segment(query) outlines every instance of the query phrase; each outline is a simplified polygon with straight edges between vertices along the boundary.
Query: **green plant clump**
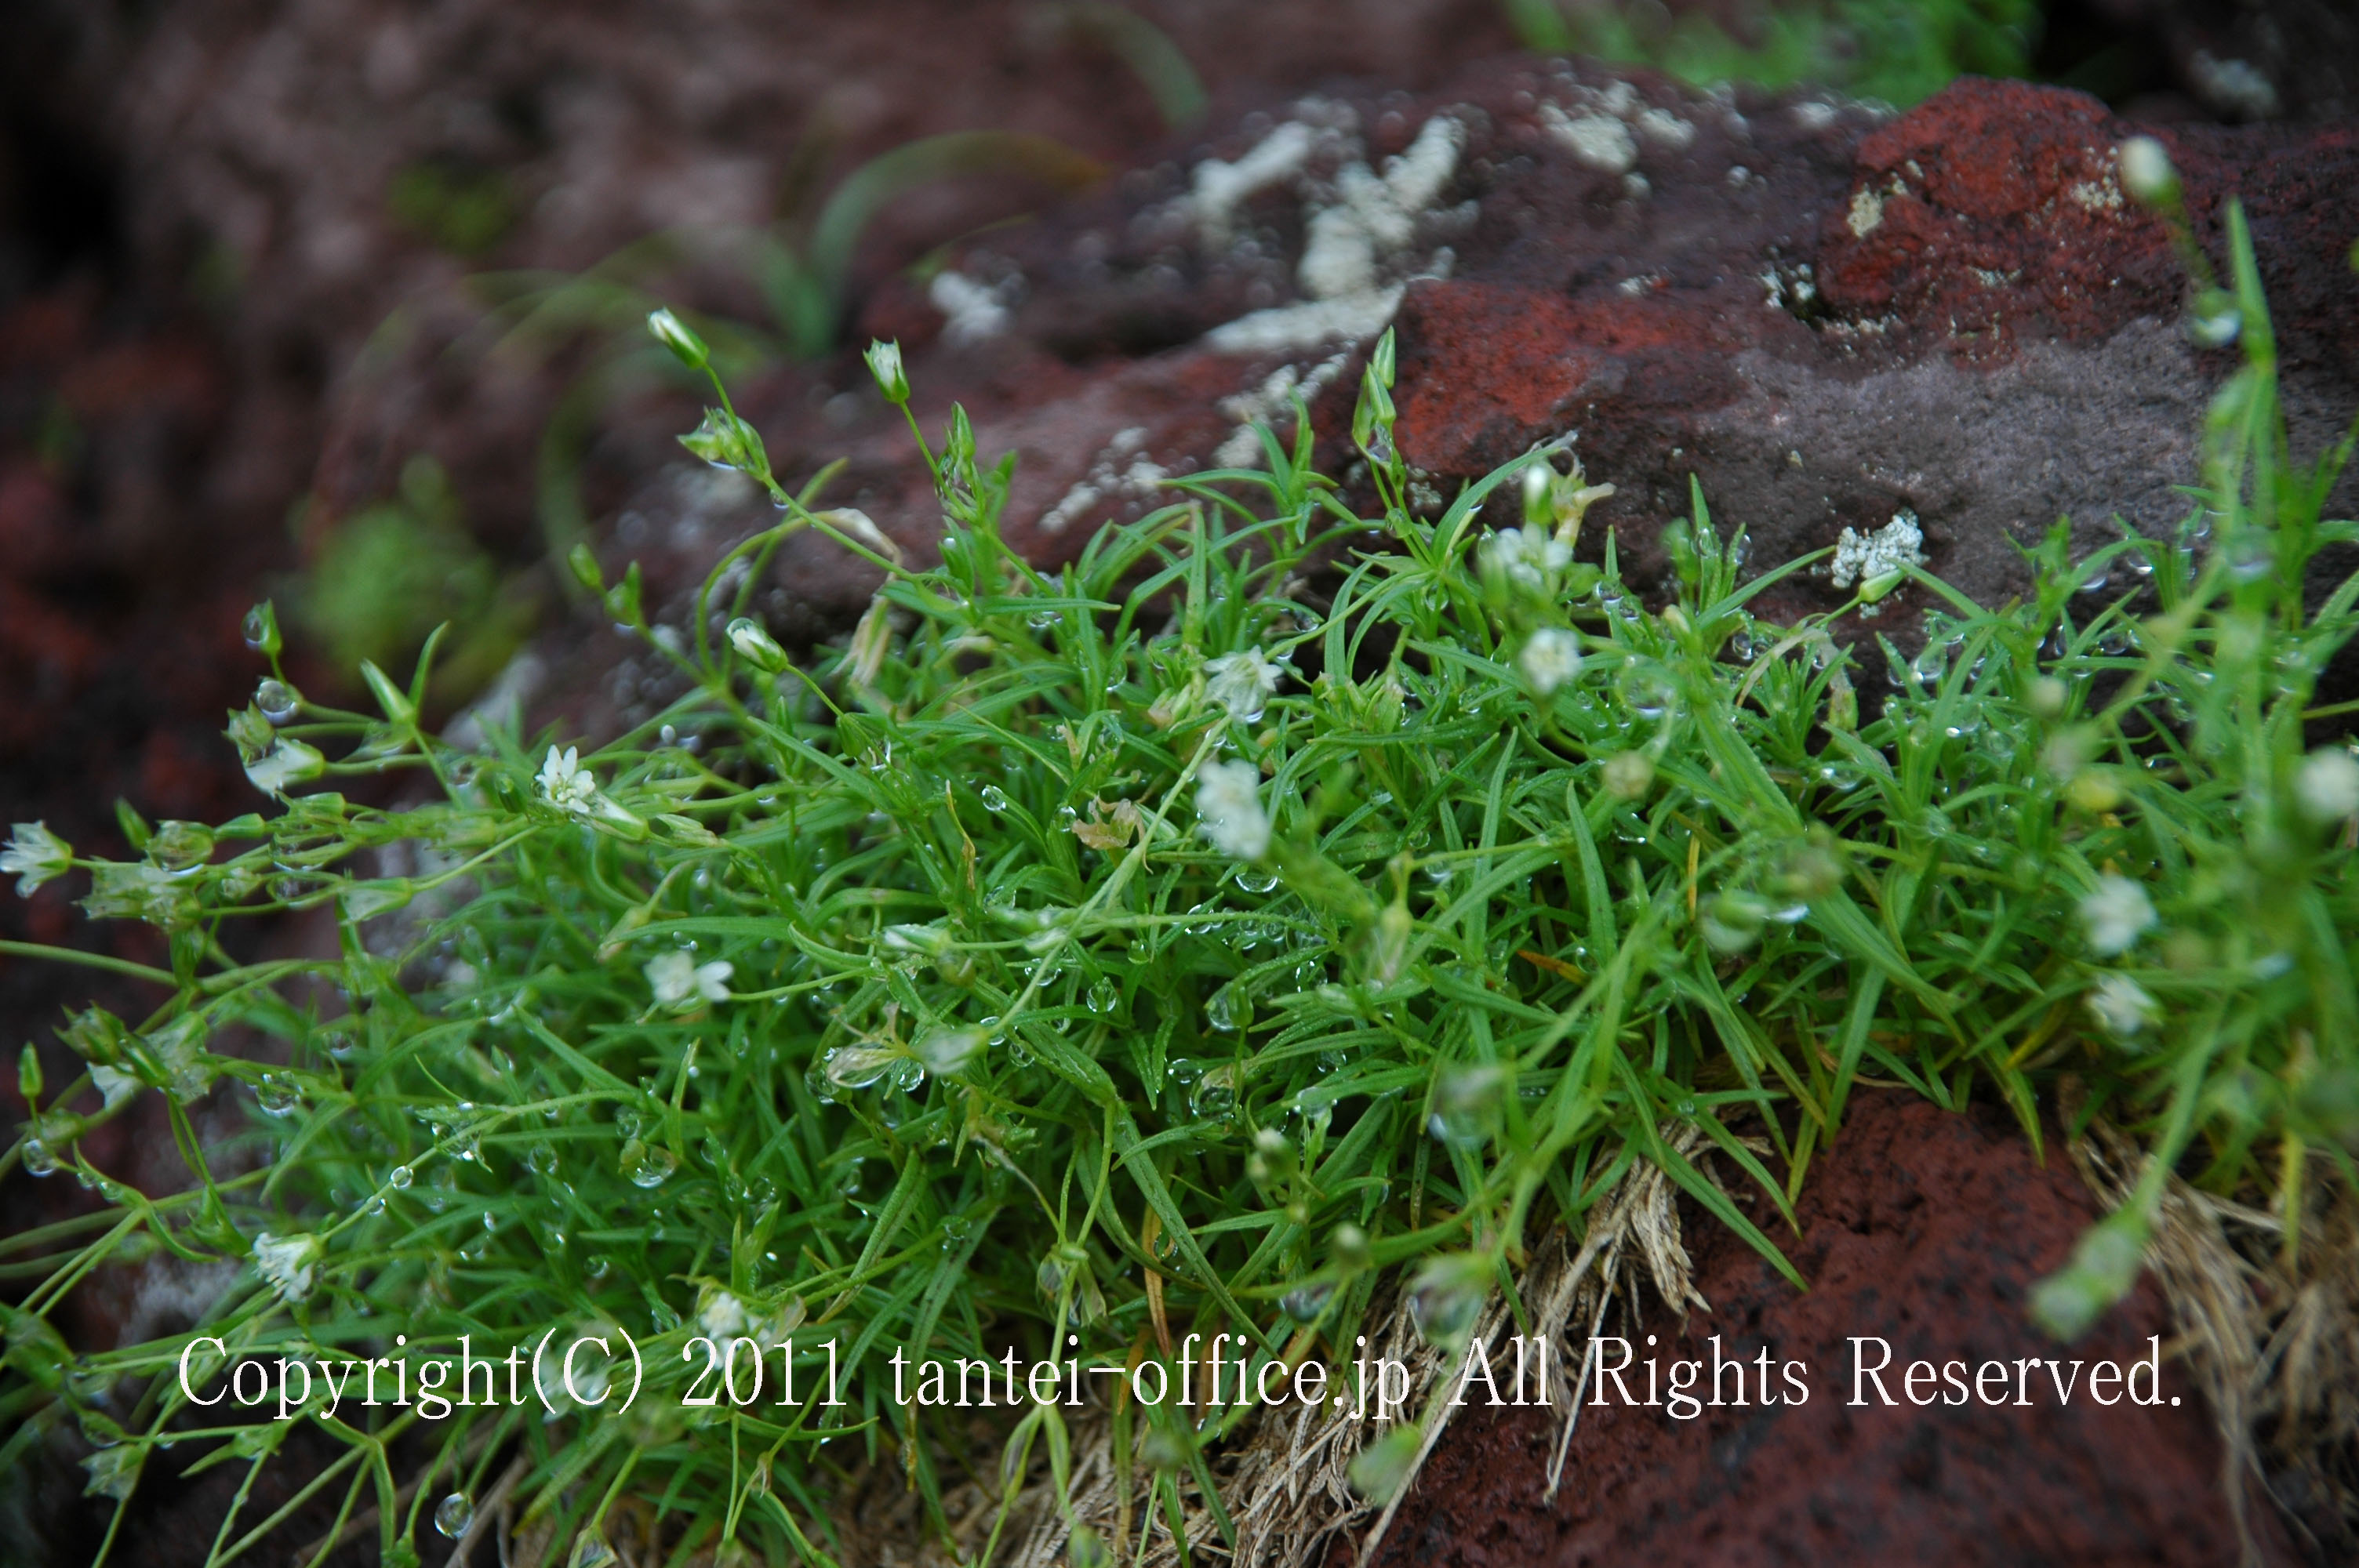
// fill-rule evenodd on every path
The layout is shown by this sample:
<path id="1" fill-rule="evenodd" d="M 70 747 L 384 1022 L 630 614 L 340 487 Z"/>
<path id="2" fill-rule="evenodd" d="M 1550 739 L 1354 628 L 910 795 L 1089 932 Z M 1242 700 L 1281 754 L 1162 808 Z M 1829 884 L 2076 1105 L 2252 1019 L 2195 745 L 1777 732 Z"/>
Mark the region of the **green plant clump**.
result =
<path id="1" fill-rule="evenodd" d="M 1757 7 L 1734 36 L 1700 9 L 1673 18 L 1656 0 L 1503 0 L 1510 22 L 1527 48 L 1546 53 L 1587 53 L 1616 63 L 1645 65 L 1700 87 L 1739 81 L 1775 90 L 1802 83 L 1825 83 L 1864 97 L 1907 107 L 1929 97 L 1962 73 L 2019 78 L 2028 76 L 2042 18 L 2038 0 L 1803 0 Z"/>
<path id="2" fill-rule="evenodd" d="M 2029 598 L 1982 608 L 1897 555 L 1874 566 L 1842 611 L 1772 625 L 1747 607 L 1801 561 L 1744 581 L 1745 540 L 1695 514 L 1669 531 L 1678 599 L 1655 613 L 1616 570 L 1572 558 L 1594 487 L 1547 449 L 1417 516 L 1391 437 L 1389 341 L 1372 357 L 1354 431 L 1382 506 L 1366 518 L 1266 429 L 1266 467 L 1178 480 L 1181 498 L 1044 574 L 1001 542 L 1011 460 L 983 467 L 962 411 L 929 457 L 945 515 L 939 568 L 886 560 L 853 519 L 783 489 L 724 392 L 689 446 L 766 486 L 785 515 L 718 562 L 684 631 L 649 625 L 636 579 L 576 569 L 689 686 L 658 719 L 586 756 L 505 732 L 462 754 L 420 725 L 419 696 L 367 666 L 377 716 L 308 705 L 276 675 L 229 730 L 277 809 L 219 826 L 137 824 L 140 858 L 108 863 L 20 828 L 6 865 L 28 882 L 86 871 L 92 915 L 147 920 L 170 937 L 164 1002 L 136 1022 L 85 1011 L 63 1031 L 90 1070 L 42 1105 L 6 1158 L 80 1176 L 108 1207 L 5 1242 L 11 1277 L 40 1281 L 7 1319 L 10 1452 L 78 1426 L 97 1491 L 127 1499 L 144 1466 L 226 1463 L 257 1473 L 302 1419 L 342 1447 L 277 1513 L 224 1519 L 212 1558 L 227 1562 L 311 1496 L 375 1519 L 386 1562 L 412 1563 L 422 1515 L 464 1516 L 497 1465 L 521 1457 L 516 1515 L 591 1564 L 625 1518 L 672 1554 L 736 1545 L 771 1561 L 838 1562 L 830 1500 L 855 1458 L 903 1466 L 939 1529 L 945 1489 L 970 1476 L 1011 1498 L 1038 1452 L 1065 1477 L 1073 1439 L 1057 1405 L 1003 1411 L 1004 1463 L 973 1454 L 973 1414 L 896 1404 L 886 1356 L 1166 1360 L 1187 1332 L 1243 1334 L 1252 1358 L 1326 1359 L 1342 1384 L 1380 1274 L 1418 1268 L 1426 1324 L 1447 1339 L 1551 1225 L 1576 1232 L 1623 1171 L 1648 1160 L 1772 1258 L 1777 1242 L 1671 1146 L 1692 1127 L 1782 1215 L 1863 1077 L 1898 1082 L 1945 1108 L 1995 1095 L 2038 1137 L 2038 1104 L 2062 1072 L 2161 1157 L 2036 1303 L 2052 1328 L 2080 1329 L 2128 1287 L 2166 1172 L 2301 1212 L 2306 1186 L 2348 1184 L 2359 1106 L 2353 838 L 2359 762 L 2304 740 L 2317 676 L 2352 633 L 2359 579 L 2305 603 L 2314 554 L 2359 530 L 2319 516 L 2337 460 L 2295 465 L 2277 408 L 2269 325 L 2239 219 L 2233 302 L 2248 362 L 2212 408 L 2199 497 L 2180 530 L 2071 559 L 2061 526 L 2038 545 Z M 647 1381 L 628 1416 L 541 1405 L 306 1410 L 296 1420 L 184 1398 L 255 1357 L 499 1356 L 552 1328 L 633 1333 Z M 95 1353 L 66 1346 L 47 1316 L 96 1272 L 158 1253 L 239 1267 L 194 1331 Z M 780 538 L 810 527 L 873 560 L 886 582 L 849 639 L 797 663 L 743 612 Z M 1237 1418 L 1125 1402 L 1113 1413 L 1116 1461 L 1152 1480 L 1167 1519 Z M 153 1196 L 92 1165 L 77 1139 L 147 1093 L 161 1094 L 195 1183 Z M 323 905 L 340 914 L 338 957 L 233 964 L 218 941 L 224 921 Z M 1908 582 L 1935 604 L 1913 657 L 1882 641 L 1889 694 L 1873 705 L 1838 626 Z M 752 1403 L 682 1404 L 710 1369 L 697 1335 L 752 1341 L 771 1379 Z M 205 1147 L 190 1109 L 225 1079 L 254 1094 L 249 1141 Z M 381 810 L 303 784 L 394 774 L 421 803 Z M 1521 498 L 1523 526 L 1486 532 L 1477 513 L 1499 486 Z M 250 1030 L 277 1041 L 284 1066 L 214 1049 Z M 658 336 L 697 368 L 703 344 L 663 312 Z M 878 345 L 877 380 L 906 408 L 897 352 Z M 2082 591 L 2107 573 L 2144 586 L 2108 601 Z"/>

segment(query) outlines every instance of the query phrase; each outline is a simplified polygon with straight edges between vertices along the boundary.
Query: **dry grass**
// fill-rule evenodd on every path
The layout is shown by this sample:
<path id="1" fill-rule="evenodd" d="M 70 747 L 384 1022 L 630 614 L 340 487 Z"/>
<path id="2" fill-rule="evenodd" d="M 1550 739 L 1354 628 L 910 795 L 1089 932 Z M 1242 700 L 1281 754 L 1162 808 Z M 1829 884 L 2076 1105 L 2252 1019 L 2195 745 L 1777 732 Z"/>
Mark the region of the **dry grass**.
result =
<path id="1" fill-rule="evenodd" d="M 2300 1215 L 2297 1245 L 2289 1247 L 2284 1217 L 2200 1191 L 2174 1174 L 2166 1181 L 2145 1262 L 2165 1292 L 2177 1333 L 2176 1352 L 2185 1357 L 2212 1409 L 2224 1451 L 2222 1484 L 2245 1544 L 2245 1563 L 2259 1562 L 2249 1515 L 2251 1488 L 2257 1487 L 2315 1552 L 2347 1548 L 2359 1515 L 2359 1206 L 2338 1182 L 2320 1181 L 2311 1189 L 2340 1194 L 2328 1210 Z M 2102 1119 L 2071 1147 L 2072 1159 L 2092 1189 L 2110 1206 L 2126 1201 L 2152 1157 Z"/>
<path id="2" fill-rule="evenodd" d="M 1392 1430 L 1393 1423 L 1338 1419 L 1323 1407 L 1290 1406 L 1258 1415 L 1212 1466 L 1238 1539 L 1233 1561 L 1239 1564 L 1296 1564 L 1331 1560 L 1333 1541 L 1356 1538 L 1350 1558 L 1372 1563 L 1400 1501 L 1451 1422 L 1456 1373 L 1464 1361 L 1427 1344 L 1411 1319 L 1404 1280 L 1395 1279 L 1370 1312 L 1367 1356 L 1397 1360 L 1411 1368 L 1408 1410 L 1421 1411 L 1424 1438 L 1409 1476 L 1383 1508 L 1356 1492 L 1348 1476 L 1353 1459 Z M 1515 1302 L 1495 1296 L 1472 1331 L 1489 1353 L 1516 1327 L 1519 1302 L 1526 1335 L 1549 1342 L 1555 1371 L 1546 1385 L 1560 1432 L 1549 1474 L 1550 1497 L 1560 1480 L 1579 1411 L 1577 1390 L 1587 1374 L 1582 1351 L 1617 1303 L 1636 1323 L 1643 1286 L 1679 1311 L 1703 1306 L 1680 1236 L 1676 1185 L 1655 1166 L 1641 1160 L 1595 1211 L 1588 1235 L 1577 1247 L 1562 1228 L 1550 1230 L 1516 1281 Z M 1073 1514 L 1115 1545 L 1119 1559 L 1151 1568 L 1176 1568 L 1180 1553 L 1164 1516 L 1147 1508 L 1148 1477 L 1134 1475 L 1125 1488 L 1115 1472 L 1109 1429 L 1101 1421 L 1078 1444 Z M 1069 1530 L 1044 1475 L 1027 1488 L 1017 1508 L 1032 1520 L 1010 1568 L 1049 1568 L 1062 1562 Z M 1198 1498 L 1183 1515 L 1190 1553 L 1196 1558 L 1226 1553 L 1212 1513 Z M 1664 1132 L 1673 1149 L 1701 1164 L 1707 1159 L 1701 1132 L 1684 1125 Z"/>

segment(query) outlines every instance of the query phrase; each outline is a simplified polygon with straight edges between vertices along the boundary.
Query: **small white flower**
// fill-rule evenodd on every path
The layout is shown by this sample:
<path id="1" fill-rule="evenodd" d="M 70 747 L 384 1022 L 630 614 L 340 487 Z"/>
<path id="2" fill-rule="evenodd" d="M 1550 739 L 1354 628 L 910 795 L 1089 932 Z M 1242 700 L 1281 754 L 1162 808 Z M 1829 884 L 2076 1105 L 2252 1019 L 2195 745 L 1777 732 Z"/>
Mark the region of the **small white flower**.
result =
<path id="1" fill-rule="evenodd" d="M 700 1307 L 698 1321 L 705 1335 L 719 1343 L 745 1334 L 750 1320 L 745 1303 L 734 1293 L 726 1290 L 713 1289 L 708 1293 Z"/>
<path id="2" fill-rule="evenodd" d="M 1222 853 L 1245 860 L 1257 860 L 1268 850 L 1272 827 L 1257 798 L 1259 772 L 1251 762 L 1208 762 L 1201 771 L 1197 801 L 1201 830 Z"/>
<path id="3" fill-rule="evenodd" d="M 2135 136 L 2120 145 L 2119 157 L 2122 184 L 2129 195 L 2143 205 L 2152 207 L 2168 203 L 2177 192 L 2179 178 L 2165 147 L 2153 137 Z"/>
<path id="4" fill-rule="evenodd" d="M 2156 924 L 2157 915 L 2143 887 L 2129 879 L 2110 873 L 2099 877 L 2095 890 L 2082 900 L 2079 910 L 2093 950 L 2104 957 L 2113 957 L 2130 948 L 2143 933 Z"/>
<path id="5" fill-rule="evenodd" d="M 256 788 L 272 795 L 283 795 L 288 785 L 318 777 L 325 770 L 325 758 L 317 749 L 291 738 L 280 737 L 266 753 L 246 765 L 245 772 Z"/>
<path id="6" fill-rule="evenodd" d="M 28 897 L 45 882 L 61 875 L 71 867 L 71 850 L 68 843 L 48 830 L 42 821 L 15 824 L 13 837 L 0 852 L 0 877 L 18 874 L 17 892 L 20 897 Z"/>
<path id="7" fill-rule="evenodd" d="M 553 744 L 549 750 L 538 776 L 538 784 L 545 797 L 558 808 L 575 815 L 589 816 L 599 794 L 593 777 L 579 762 L 578 748 L 568 747 L 561 753 Z"/>
<path id="8" fill-rule="evenodd" d="M 2295 780 L 2296 795 L 2303 812 L 2321 823 L 2343 820 L 2359 812 L 2359 764 L 2346 750 L 2323 748 L 2310 753 L 2299 767 Z"/>
<path id="9" fill-rule="evenodd" d="M 2104 974 L 2086 998 L 2087 1007 L 2110 1033 L 2124 1038 L 2137 1034 L 2159 1011 L 2153 998 L 2141 987 L 2125 976 L 2114 973 Z"/>
<path id="10" fill-rule="evenodd" d="M 712 1003 L 730 1000 L 726 983 L 734 974 L 734 965 L 723 959 L 698 965 L 691 954 L 680 949 L 664 953 L 645 966 L 644 969 L 658 1005 L 671 1007 L 700 998 Z"/>
<path id="11" fill-rule="evenodd" d="M 1583 661 L 1578 639 L 1571 632 L 1549 627 L 1534 633 L 1527 641 L 1518 656 L 1518 665 L 1536 691 L 1542 696 L 1548 696 L 1580 673 Z"/>
<path id="12" fill-rule="evenodd" d="M 322 1249 L 319 1238 L 305 1233 L 278 1238 L 265 1231 L 255 1238 L 252 1253 L 258 1271 L 285 1303 L 301 1302 L 310 1292 L 316 1262 Z"/>
<path id="13" fill-rule="evenodd" d="M 1209 697 L 1236 719 L 1249 723 L 1260 719 L 1270 696 L 1274 693 L 1280 672 L 1279 666 L 1266 658 L 1257 647 L 1215 658 L 1206 665 Z"/>
<path id="14" fill-rule="evenodd" d="M 1571 563 L 1572 548 L 1540 529 L 1508 528 L 1500 531 L 1484 543 L 1486 564 L 1502 573 L 1516 588 L 1536 591 L 1546 589 L 1549 578 Z"/>

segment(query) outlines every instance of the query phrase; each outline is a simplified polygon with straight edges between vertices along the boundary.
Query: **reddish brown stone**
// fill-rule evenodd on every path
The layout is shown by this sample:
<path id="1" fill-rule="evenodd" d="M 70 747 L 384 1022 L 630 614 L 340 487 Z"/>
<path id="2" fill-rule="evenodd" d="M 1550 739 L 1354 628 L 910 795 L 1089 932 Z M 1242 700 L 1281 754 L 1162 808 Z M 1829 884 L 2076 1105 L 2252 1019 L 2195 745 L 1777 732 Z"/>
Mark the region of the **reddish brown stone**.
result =
<path id="1" fill-rule="evenodd" d="M 1968 79 L 1862 140 L 1849 202 L 1828 214 L 1819 274 L 1821 288 L 1833 310 L 1854 319 L 1897 314 L 1928 336 L 1945 338 L 1961 351 L 1988 357 L 2022 334 L 2079 340 L 2104 336 L 2141 316 L 2167 316 L 2177 308 L 2186 284 L 2160 222 L 2125 200 L 2115 175 L 2114 149 L 2125 132 L 2093 98 L 2022 84 Z"/>
<path id="2" fill-rule="evenodd" d="M 1908 1095 L 1856 1096 L 1843 1134 L 1814 1165 L 1798 1207 L 1801 1236 L 1767 1224 L 1812 1288 L 1799 1293 L 1734 1234 L 1690 1209 L 1683 1216 L 1699 1287 L 1712 1307 L 1680 1323 L 1659 1311 L 1639 1332 L 1658 1335 L 1660 1357 L 1711 1359 L 1713 1335 L 1733 1360 L 1769 1352 L 1774 1368 L 1794 1359 L 1809 1366 L 1807 1403 L 1762 1407 L 1749 1365 L 1745 1408 L 1725 1405 L 1682 1422 L 1656 1409 L 1584 1405 L 1556 1502 L 1543 1501 L 1554 1427 L 1528 1413 L 1469 1408 L 1430 1460 L 1386 1536 L 1379 1563 L 1525 1565 L 1889 1563 L 2006 1568 L 2234 1564 L 2239 1551 L 2210 1416 L 2184 1366 L 2164 1360 L 2160 1408 L 2092 1404 L 2083 1368 L 2071 1402 L 2060 1405 L 2044 1368 L 2029 1407 L 1881 1405 L 1850 1406 L 1853 1336 L 1885 1338 L 1892 1346 L 1891 1398 L 1906 1400 L 1902 1370 L 1911 1360 L 1964 1361 L 1968 1383 L 1984 1362 L 2034 1357 L 2127 1364 L 2172 1333 L 2151 1280 L 2081 1343 L 2060 1348 L 2024 1320 L 2025 1288 L 2065 1260 L 2094 1206 L 2059 1152 L 2038 1164 L 2018 1128 L 2002 1113 L 1948 1114 Z M 2249 1509 L 2255 1536 L 2270 1562 L 2299 1561 L 2267 1502 Z"/>

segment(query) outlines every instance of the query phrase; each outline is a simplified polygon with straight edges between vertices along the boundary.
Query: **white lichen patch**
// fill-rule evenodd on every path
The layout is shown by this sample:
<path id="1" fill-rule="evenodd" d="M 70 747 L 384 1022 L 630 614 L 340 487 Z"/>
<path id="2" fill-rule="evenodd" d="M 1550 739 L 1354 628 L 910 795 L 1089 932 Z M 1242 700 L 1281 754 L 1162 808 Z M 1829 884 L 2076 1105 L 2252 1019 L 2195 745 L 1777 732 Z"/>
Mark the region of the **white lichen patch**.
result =
<path id="1" fill-rule="evenodd" d="M 1864 188 L 1854 193 L 1846 217 L 1846 226 L 1854 238 L 1864 238 L 1882 224 L 1884 214 L 1884 194 L 1872 188 Z"/>
<path id="2" fill-rule="evenodd" d="M 1234 162 L 1209 158 L 1196 166 L 1191 174 L 1192 214 L 1208 244 L 1216 246 L 1227 243 L 1237 209 L 1250 198 L 1275 186 L 1291 182 L 1302 174 L 1317 146 L 1317 135 L 1310 125 L 1293 120 L 1282 123 Z"/>
<path id="3" fill-rule="evenodd" d="M 2259 120 L 2276 117 L 2280 108 L 2278 94 L 2267 76 L 2245 59 L 2220 59 L 2199 48 L 2189 63 L 2189 75 L 2199 94 L 2215 108 L 2246 119 Z"/>
<path id="4" fill-rule="evenodd" d="M 1013 280 L 1004 280 L 996 285 L 985 284 L 952 268 L 937 274 L 929 287 L 929 301 L 945 316 L 943 341 L 954 346 L 965 346 L 1004 334 L 1012 322 L 1006 301 L 1013 290 Z"/>
<path id="5" fill-rule="evenodd" d="M 1805 131 L 1815 132 L 1823 130 L 1833 124 L 1838 117 L 1838 111 L 1833 104 L 1820 100 L 1807 100 L 1794 105 L 1791 112 L 1796 123 Z"/>
<path id="6" fill-rule="evenodd" d="M 1922 550 L 1923 535 L 1915 513 L 1905 508 L 1896 513 L 1886 525 L 1864 536 L 1848 526 L 1842 530 L 1829 569 L 1834 587 L 1844 589 L 1908 566 L 1923 565 L 1927 559 Z"/>
<path id="7" fill-rule="evenodd" d="M 1664 276 L 1658 273 L 1646 273 L 1623 279 L 1616 287 L 1619 292 L 1631 297 L 1642 297 L 1653 291 L 1663 285 L 1665 281 Z"/>
<path id="8" fill-rule="evenodd" d="M 1684 150 L 1693 143 L 1697 130 L 1692 123 L 1664 109 L 1650 107 L 1640 112 L 1632 123 L 1639 134 L 1673 150 Z"/>
<path id="9" fill-rule="evenodd" d="M 1144 451 L 1147 433 L 1143 427 L 1121 429 L 1097 456 L 1086 476 L 1040 518 L 1040 526 L 1046 533 L 1060 533 L 1100 506 L 1151 499 L 1170 470 L 1152 460 Z"/>
<path id="10" fill-rule="evenodd" d="M 1804 262 L 1787 266 L 1772 265 L 1756 276 L 1765 288 L 1767 307 L 1774 309 L 1808 308 L 1818 299 L 1813 265 Z"/>
<path id="11" fill-rule="evenodd" d="M 1539 120 L 1550 135 L 1585 167 L 1604 174 L 1618 176 L 1630 172 L 1637 163 L 1637 145 L 1628 126 L 1612 114 L 1593 114 L 1573 116 L 1553 103 L 1543 103 L 1539 110 Z"/>
<path id="12" fill-rule="evenodd" d="M 1258 424 L 1273 425 L 1289 411 L 1294 399 L 1299 397 L 1306 406 L 1337 378 L 1351 359 L 1352 351 L 1345 348 L 1306 370 L 1293 363 L 1280 366 L 1256 386 L 1221 400 L 1218 407 L 1237 425 L 1212 455 L 1214 468 L 1241 468 L 1256 464 L 1263 454 L 1260 442 L 1252 427 Z"/>
<path id="13" fill-rule="evenodd" d="M 2125 194 L 2119 180 L 2119 154 L 2108 148 L 2090 178 L 2076 182 L 2067 189 L 2067 199 L 2087 211 L 2093 212 L 2118 212 L 2125 205 Z"/>
<path id="14" fill-rule="evenodd" d="M 1256 311 L 1213 329 L 1206 341 L 1223 353 L 1256 354 L 1294 351 L 1338 341 L 1364 341 L 1389 325 L 1407 282 L 1420 276 L 1446 276 L 1455 257 L 1446 245 L 1419 256 L 1419 233 L 1445 228 L 1451 215 L 1434 208 L 1454 177 L 1466 140 L 1465 125 L 1456 115 L 1440 114 L 1429 119 L 1408 148 L 1376 170 L 1369 167 L 1357 136 L 1329 124 L 1315 130 L 1299 120 L 1283 123 L 1234 163 L 1200 165 L 1193 177 L 1192 211 L 1204 244 L 1227 244 L 1236 206 L 1250 195 L 1283 184 L 1294 187 L 1302 200 L 1307 238 L 1295 276 L 1304 300 Z M 1332 175 L 1322 178 L 1316 170 L 1321 160 L 1332 162 Z"/>

